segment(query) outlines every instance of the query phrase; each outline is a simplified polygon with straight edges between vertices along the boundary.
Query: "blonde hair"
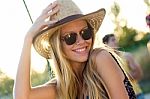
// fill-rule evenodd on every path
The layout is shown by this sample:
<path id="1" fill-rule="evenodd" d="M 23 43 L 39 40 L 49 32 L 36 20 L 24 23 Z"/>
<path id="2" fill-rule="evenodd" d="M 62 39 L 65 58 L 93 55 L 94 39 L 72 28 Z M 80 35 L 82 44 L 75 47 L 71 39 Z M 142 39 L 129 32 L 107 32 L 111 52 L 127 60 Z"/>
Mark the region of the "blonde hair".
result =
<path id="1" fill-rule="evenodd" d="M 75 98 L 77 95 L 77 82 L 76 78 L 77 79 L 73 71 L 69 62 L 65 57 L 61 47 L 60 40 L 60 30 L 57 30 L 51 38 L 50 40 L 50 44 L 52 49 L 53 54 L 52 56 L 54 60 L 55 66 L 56 76 L 57 80 L 57 84 L 58 98 L 60 99 L 64 99 L 65 96 L 65 99 L 75 99 Z"/>
<path id="2" fill-rule="evenodd" d="M 50 40 L 50 44 L 52 52 L 53 55 L 52 55 L 55 65 L 54 69 L 55 69 L 56 76 L 57 82 L 57 98 L 62 99 L 66 98 L 64 99 L 76 99 L 78 95 L 78 86 L 79 82 L 77 77 L 72 68 L 71 69 L 71 65 L 65 56 L 62 50 L 61 51 L 62 47 L 60 39 L 60 30 L 57 30 L 51 38 Z M 95 54 L 92 54 L 87 61 L 88 61 L 86 65 L 84 70 L 83 71 L 83 80 L 85 84 L 84 86 L 87 90 L 87 92 L 89 96 L 90 99 L 107 99 L 109 98 L 109 94 L 100 76 L 97 72 L 95 68 Z M 93 45 L 94 43 L 95 34 L 94 32 Z"/>
<path id="3" fill-rule="evenodd" d="M 105 86 L 102 80 L 100 75 L 98 73 L 96 69 L 96 65 L 95 60 L 96 56 L 100 51 L 102 49 L 98 48 L 100 49 L 96 50 L 95 49 L 91 51 L 89 59 L 86 68 L 85 66 L 85 70 L 83 74 L 86 85 L 87 86 L 88 94 L 90 98 L 91 99 L 108 99 L 108 94 Z"/>

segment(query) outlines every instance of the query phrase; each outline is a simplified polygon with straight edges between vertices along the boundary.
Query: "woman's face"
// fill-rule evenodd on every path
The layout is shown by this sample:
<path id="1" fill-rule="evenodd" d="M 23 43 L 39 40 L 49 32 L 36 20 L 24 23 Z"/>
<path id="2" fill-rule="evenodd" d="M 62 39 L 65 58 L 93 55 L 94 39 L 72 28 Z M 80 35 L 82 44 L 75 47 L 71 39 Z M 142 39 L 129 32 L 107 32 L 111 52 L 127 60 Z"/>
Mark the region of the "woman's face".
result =
<path id="1" fill-rule="evenodd" d="M 82 20 L 78 20 L 76 21 L 70 22 L 70 23 L 66 25 L 61 28 L 61 35 L 60 33 L 61 37 L 62 49 L 66 57 L 73 63 L 78 63 L 87 61 L 88 55 L 92 45 L 92 37 L 87 39 L 88 40 L 85 40 L 80 36 L 82 30 L 82 33 L 90 33 L 88 34 L 92 33 L 90 32 L 88 27 L 86 21 Z M 69 43 L 71 44 L 67 44 L 65 40 L 69 38 L 70 38 L 73 37 L 75 38 L 70 39 L 68 43 Z M 76 37 L 76 41 L 75 39 Z M 93 36 L 93 33 L 92 34 Z M 74 41 L 76 42 L 73 42 Z"/>

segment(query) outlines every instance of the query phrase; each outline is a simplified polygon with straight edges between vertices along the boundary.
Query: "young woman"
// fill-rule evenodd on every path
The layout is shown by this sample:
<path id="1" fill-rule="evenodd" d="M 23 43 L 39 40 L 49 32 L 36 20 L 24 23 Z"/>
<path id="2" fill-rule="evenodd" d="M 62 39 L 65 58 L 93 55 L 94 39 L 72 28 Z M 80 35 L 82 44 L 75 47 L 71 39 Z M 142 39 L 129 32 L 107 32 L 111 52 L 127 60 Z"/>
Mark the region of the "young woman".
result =
<path id="1" fill-rule="evenodd" d="M 14 98 L 17 99 L 69 99 L 126 99 L 130 98 L 131 99 L 135 99 L 134 92 L 131 85 L 120 66 L 118 61 L 116 57 L 110 52 L 106 50 L 102 49 L 93 49 L 95 34 L 98 30 L 100 26 L 105 15 L 105 10 L 101 9 L 95 12 L 85 15 L 83 15 L 78 7 L 70 0 L 59 0 L 51 4 L 47 7 L 37 19 L 26 35 L 18 68 L 17 76 L 15 81 L 14 92 Z M 30 84 L 30 71 L 31 51 L 31 47 L 32 43 L 39 54 L 48 59 L 52 58 L 55 64 L 54 69 L 55 69 L 56 77 L 54 80 L 52 80 L 46 84 L 32 88 Z"/>

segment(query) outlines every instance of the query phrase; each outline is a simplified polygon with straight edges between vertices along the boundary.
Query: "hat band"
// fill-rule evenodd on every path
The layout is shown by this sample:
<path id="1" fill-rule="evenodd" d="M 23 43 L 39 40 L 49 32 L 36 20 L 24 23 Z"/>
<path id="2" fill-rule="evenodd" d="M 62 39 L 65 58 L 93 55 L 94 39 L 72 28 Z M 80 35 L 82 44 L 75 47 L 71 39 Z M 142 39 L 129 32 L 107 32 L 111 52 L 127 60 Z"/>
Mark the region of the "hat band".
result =
<path id="1" fill-rule="evenodd" d="M 64 18 L 60 20 L 53 25 L 42 31 L 43 32 L 44 32 L 50 29 L 58 26 L 71 21 L 75 19 L 77 19 L 83 16 L 83 14 L 74 14 L 76 15 L 72 15 Z"/>
<path id="2" fill-rule="evenodd" d="M 62 19 L 55 23 L 57 24 L 53 26 L 61 25 L 65 23 L 69 22 L 75 19 L 77 19 L 83 16 L 83 14 L 77 14 L 69 16 L 68 16 Z"/>

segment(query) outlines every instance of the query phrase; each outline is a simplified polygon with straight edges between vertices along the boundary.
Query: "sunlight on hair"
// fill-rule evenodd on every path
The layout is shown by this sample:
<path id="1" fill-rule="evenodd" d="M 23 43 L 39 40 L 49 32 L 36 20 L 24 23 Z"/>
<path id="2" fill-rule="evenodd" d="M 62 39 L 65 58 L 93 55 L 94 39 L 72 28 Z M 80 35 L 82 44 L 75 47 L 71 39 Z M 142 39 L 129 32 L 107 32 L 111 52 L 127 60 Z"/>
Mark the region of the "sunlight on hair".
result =
<path id="1" fill-rule="evenodd" d="M 31 54 L 32 52 L 31 59 L 31 63 L 32 69 L 40 73 L 44 72 L 45 68 L 47 64 L 46 59 L 45 59 L 37 53 L 33 47 L 32 45 L 32 47 Z"/>
<path id="2" fill-rule="evenodd" d="M 49 47 L 49 42 L 45 41 L 45 40 L 44 38 L 41 42 L 43 46 L 44 44 L 44 49 L 49 49 L 50 45 Z"/>

